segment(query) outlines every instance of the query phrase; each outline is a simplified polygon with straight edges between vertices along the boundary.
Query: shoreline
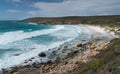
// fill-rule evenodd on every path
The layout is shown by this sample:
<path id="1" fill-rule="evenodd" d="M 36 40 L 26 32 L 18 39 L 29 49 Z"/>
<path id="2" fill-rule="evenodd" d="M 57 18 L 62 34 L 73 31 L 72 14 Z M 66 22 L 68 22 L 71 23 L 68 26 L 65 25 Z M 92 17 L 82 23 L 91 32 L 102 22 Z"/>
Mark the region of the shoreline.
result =
<path id="1" fill-rule="evenodd" d="M 68 55 L 63 58 L 58 57 L 55 61 L 58 60 L 56 61 L 60 60 L 59 61 L 65 58 L 67 57 L 69 59 L 72 57 L 68 57 L 68 56 L 72 54 L 75 55 L 79 53 L 80 55 L 78 57 L 80 61 L 81 58 L 82 61 L 80 62 L 84 61 L 84 62 L 88 61 L 88 59 L 87 61 L 88 57 L 94 56 L 100 52 L 98 51 L 109 44 L 109 41 L 105 41 L 103 40 L 99 45 L 99 41 L 97 46 L 96 42 L 98 42 L 94 40 L 99 40 L 97 41 L 101 40 L 100 41 L 102 40 L 97 37 L 96 38 L 98 39 L 95 39 L 94 35 L 93 37 L 93 41 L 85 42 L 87 43 L 83 44 L 81 43 L 76 45 L 75 43 L 75 45 L 77 46 L 73 48 L 72 47 L 73 50 L 67 54 Z M 37 65 L 39 64 L 34 64 L 34 62 L 31 66 L 23 67 L 22 68 L 26 69 L 27 67 L 31 67 L 29 68 L 33 67 L 33 69 L 35 65 L 36 66 L 39 68 L 43 67 L 41 66 L 42 64 Z M 62 46 L 63 48 L 61 49 L 65 51 L 62 52 L 66 52 L 68 49 L 67 50 L 68 46 L 64 46 L 66 45 Z M 51 64 L 55 64 L 51 61 L 46 62 L 48 63 L 49 64 L 53 63 Z M 20 67 L 17 69 L 19 69 L 18 72 L 20 70 L 21 71 Z M 83 53 L 83 56 L 81 56 L 81 53 Z M 90 50 L 85 50 L 87 48 Z M 75 59 L 73 59 L 77 61 L 79 60 Z M 15 68 L 13 68 L 13 71 L 11 70 L 13 72 Z M 16 73 L 14 74 L 18 74 L 20 73 Z M 91 30 L 90 27 L 89 30 Z M 95 32 L 95 31 L 96 30 L 92 31 Z M 93 55 L 91 55 L 92 52 Z M 75 48 L 77 47 L 78 46 L 78 48 Z M 46 64 L 45 62 L 45 66 Z M 47 74 L 46 72 L 45 74 Z M 69 68 L 69 65 L 68 66 Z"/>

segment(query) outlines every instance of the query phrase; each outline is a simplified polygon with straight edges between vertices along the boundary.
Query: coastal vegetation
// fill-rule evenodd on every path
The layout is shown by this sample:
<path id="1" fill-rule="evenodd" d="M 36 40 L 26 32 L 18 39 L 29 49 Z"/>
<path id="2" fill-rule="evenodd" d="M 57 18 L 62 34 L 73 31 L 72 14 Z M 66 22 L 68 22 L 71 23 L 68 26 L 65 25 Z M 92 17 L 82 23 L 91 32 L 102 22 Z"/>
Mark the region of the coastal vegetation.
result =
<path id="1" fill-rule="evenodd" d="M 112 40 L 111 41 L 107 48 L 101 50 L 99 54 L 93 57 L 90 57 L 95 59 L 89 62 L 84 64 L 85 63 L 83 63 L 77 66 L 79 67 L 76 68 L 72 71 L 70 71 L 74 73 L 72 74 L 119 74 L 120 72 L 120 48 L 119 50 L 120 46 L 120 39 L 118 38 Z"/>
<path id="2" fill-rule="evenodd" d="M 107 24 L 112 25 L 120 25 L 120 15 L 107 15 L 109 16 L 105 15 L 107 16 L 73 16 L 59 17 L 38 17 L 28 18 L 21 21 L 24 22 L 30 22 L 40 24 L 95 24 L 104 25 L 106 24 L 109 25 Z"/>

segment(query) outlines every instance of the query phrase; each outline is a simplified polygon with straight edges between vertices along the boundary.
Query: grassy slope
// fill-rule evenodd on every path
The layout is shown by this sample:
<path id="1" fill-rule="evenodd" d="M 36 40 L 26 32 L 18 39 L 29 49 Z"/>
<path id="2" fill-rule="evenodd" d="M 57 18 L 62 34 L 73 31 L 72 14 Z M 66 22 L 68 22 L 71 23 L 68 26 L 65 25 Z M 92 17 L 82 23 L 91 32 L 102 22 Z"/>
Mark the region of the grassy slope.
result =
<path id="1" fill-rule="evenodd" d="M 112 40 L 108 47 L 102 50 L 101 50 L 99 54 L 93 57 L 91 57 L 95 59 L 85 64 L 83 63 L 79 63 L 77 69 L 76 67 L 73 71 L 69 71 L 73 73 L 71 74 L 120 74 L 120 39 L 116 39 Z"/>

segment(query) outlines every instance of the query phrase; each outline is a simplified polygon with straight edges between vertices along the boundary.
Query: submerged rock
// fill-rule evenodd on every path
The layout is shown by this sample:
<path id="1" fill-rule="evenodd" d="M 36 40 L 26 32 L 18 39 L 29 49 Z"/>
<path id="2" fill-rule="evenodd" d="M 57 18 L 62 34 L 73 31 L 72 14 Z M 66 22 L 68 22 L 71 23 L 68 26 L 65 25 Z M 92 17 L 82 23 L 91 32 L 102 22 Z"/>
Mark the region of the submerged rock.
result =
<path id="1" fill-rule="evenodd" d="M 35 48 L 31 48 L 31 50 L 37 49 Z"/>
<path id="2" fill-rule="evenodd" d="M 12 55 L 16 56 L 19 56 L 21 54 L 17 53 Z"/>
<path id="3" fill-rule="evenodd" d="M 56 55 L 57 51 L 52 51 L 52 54 L 55 55 Z"/>
<path id="4" fill-rule="evenodd" d="M 66 53 L 65 52 L 68 48 L 68 46 L 64 46 L 63 51 L 62 49 L 62 53 Z"/>

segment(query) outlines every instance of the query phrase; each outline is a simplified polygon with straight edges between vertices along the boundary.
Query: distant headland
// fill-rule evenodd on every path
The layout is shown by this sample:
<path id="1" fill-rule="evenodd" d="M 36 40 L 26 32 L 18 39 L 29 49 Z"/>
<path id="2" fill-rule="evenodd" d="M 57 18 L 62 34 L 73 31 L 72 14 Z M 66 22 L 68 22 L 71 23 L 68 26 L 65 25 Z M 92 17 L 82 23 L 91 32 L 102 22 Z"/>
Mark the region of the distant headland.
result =
<path id="1" fill-rule="evenodd" d="M 33 23 L 42 24 L 120 24 L 120 15 L 104 15 L 106 16 L 102 15 L 104 16 L 72 16 L 58 17 L 38 17 L 28 18 L 20 21 L 25 22 Z"/>

